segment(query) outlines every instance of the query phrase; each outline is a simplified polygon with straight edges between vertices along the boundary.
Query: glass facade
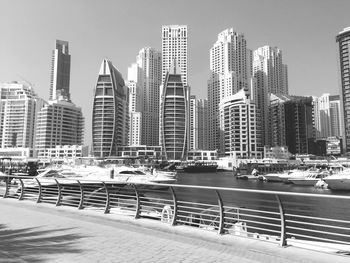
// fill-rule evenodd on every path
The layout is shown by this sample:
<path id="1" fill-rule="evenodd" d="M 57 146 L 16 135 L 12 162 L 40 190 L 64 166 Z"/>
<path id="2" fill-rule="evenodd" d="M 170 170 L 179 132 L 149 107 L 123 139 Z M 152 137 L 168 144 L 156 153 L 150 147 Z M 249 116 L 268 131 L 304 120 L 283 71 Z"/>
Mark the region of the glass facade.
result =
<path id="1" fill-rule="evenodd" d="M 100 70 L 95 90 L 93 106 L 92 131 L 93 139 L 93 155 L 96 157 L 106 157 L 118 154 L 117 153 L 117 146 L 126 145 L 128 140 L 128 123 L 129 119 L 128 110 L 128 95 L 127 88 L 121 75 L 117 69 L 113 66 L 111 62 L 107 60 L 103 60 Z"/>
<path id="2" fill-rule="evenodd" d="M 161 100 L 160 119 L 160 135 L 163 154 L 167 160 L 183 160 L 186 158 L 188 134 L 188 119 L 189 111 L 188 107 L 189 103 L 188 90 L 182 81 L 181 75 L 175 73 L 168 73 L 166 76 L 162 92 Z"/>

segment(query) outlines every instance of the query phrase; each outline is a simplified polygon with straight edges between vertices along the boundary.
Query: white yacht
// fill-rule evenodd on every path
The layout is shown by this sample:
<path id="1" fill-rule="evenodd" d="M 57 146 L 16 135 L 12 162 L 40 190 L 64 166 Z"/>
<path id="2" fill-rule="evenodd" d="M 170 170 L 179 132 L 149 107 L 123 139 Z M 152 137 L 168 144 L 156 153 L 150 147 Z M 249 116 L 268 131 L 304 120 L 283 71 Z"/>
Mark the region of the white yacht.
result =
<path id="1" fill-rule="evenodd" d="M 329 189 L 336 190 L 350 190 L 350 169 L 346 169 L 344 170 L 331 176 L 324 178 L 324 180 L 328 186 Z"/>

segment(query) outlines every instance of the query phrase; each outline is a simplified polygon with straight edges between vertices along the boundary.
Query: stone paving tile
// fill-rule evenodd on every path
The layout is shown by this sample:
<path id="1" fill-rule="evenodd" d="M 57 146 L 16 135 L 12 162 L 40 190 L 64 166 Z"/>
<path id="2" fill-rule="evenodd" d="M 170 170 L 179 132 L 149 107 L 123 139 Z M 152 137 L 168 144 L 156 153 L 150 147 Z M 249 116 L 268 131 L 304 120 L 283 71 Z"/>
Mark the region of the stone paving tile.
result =
<path id="1" fill-rule="evenodd" d="M 134 223 L 114 220 L 116 217 L 105 215 L 94 216 L 99 211 L 79 211 L 73 208 L 56 207 L 52 205 L 42 204 L 36 204 L 32 202 L 0 199 L 0 262 L 57 262 L 92 263 L 99 262 L 103 263 L 110 262 L 196 262 L 238 262 L 242 263 L 265 262 L 299 262 L 330 262 L 322 254 L 313 260 L 309 258 L 302 260 L 298 257 L 289 257 L 297 250 L 285 250 L 273 244 L 264 244 L 260 240 L 259 246 L 254 248 L 248 247 L 248 241 L 244 241 L 239 244 L 235 243 L 223 244 L 221 241 L 226 237 L 216 237 L 219 242 L 214 242 L 206 238 L 213 233 L 198 232 L 199 229 L 185 230 L 200 233 L 200 239 L 184 233 L 174 234 L 182 228 L 163 226 L 163 231 L 157 230 L 159 222 L 151 223 L 147 221 L 138 220 L 139 224 L 146 223 L 148 227 L 143 227 Z M 335 256 L 333 262 L 346 262 L 341 258 Z M 5 235 L 4 230 L 9 231 L 10 235 Z M 298 250 L 298 253 L 309 253 Z M 264 250 L 265 246 L 269 250 Z M 292 253 L 282 253 L 288 251 Z"/>

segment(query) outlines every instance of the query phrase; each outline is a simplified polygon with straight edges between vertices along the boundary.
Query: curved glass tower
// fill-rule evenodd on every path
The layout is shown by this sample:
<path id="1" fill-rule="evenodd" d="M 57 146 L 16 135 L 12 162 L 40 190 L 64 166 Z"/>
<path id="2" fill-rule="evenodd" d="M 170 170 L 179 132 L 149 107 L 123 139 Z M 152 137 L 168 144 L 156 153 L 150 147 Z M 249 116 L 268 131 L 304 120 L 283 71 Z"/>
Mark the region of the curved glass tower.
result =
<path id="1" fill-rule="evenodd" d="M 92 126 L 93 145 L 92 145 L 94 157 L 106 157 L 116 155 L 117 151 L 117 146 L 127 145 L 128 139 L 128 123 L 129 119 L 128 110 L 128 92 L 121 74 L 113 65 L 109 60 L 104 59 L 101 65 L 94 95 Z"/>
<path id="2" fill-rule="evenodd" d="M 160 137 L 163 154 L 167 160 L 173 160 L 177 161 L 184 160 L 186 156 L 187 148 L 188 126 L 188 98 L 189 100 L 188 88 L 183 83 L 180 71 L 173 67 L 166 75 L 162 89 L 160 111 Z"/>

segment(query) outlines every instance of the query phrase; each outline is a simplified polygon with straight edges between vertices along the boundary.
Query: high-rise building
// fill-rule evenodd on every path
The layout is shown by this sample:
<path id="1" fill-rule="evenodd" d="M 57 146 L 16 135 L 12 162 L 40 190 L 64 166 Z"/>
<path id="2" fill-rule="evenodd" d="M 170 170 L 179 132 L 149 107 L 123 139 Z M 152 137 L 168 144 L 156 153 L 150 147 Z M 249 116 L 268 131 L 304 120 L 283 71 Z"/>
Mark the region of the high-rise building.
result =
<path id="1" fill-rule="evenodd" d="M 35 94 L 31 86 L 15 82 L 10 83 L 0 83 L 0 148 L 7 148 L 18 147 L 27 148 L 33 148 L 35 144 L 35 124 L 36 126 L 38 112 L 43 105 L 44 101 Z"/>
<path id="2" fill-rule="evenodd" d="M 180 68 L 180 72 L 182 76 L 183 85 L 188 86 L 187 71 L 188 71 L 187 66 L 187 25 L 169 25 L 167 26 L 162 26 L 162 83 L 164 82 L 166 74 L 169 71 L 174 60 L 176 61 Z"/>
<path id="3" fill-rule="evenodd" d="M 127 81 L 127 84 L 129 92 L 129 115 L 130 113 L 129 120 L 129 140 L 128 144 L 131 145 L 141 145 L 142 125 L 142 91 L 139 86 L 137 81 L 129 80 L 131 81 Z"/>
<path id="4" fill-rule="evenodd" d="M 70 70 L 71 58 L 69 52 L 68 41 L 56 40 L 56 48 L 53 50 L 52 55 L 51 79 L 50 88 L 50 95 L 49 100 L 56 100 L 61 96 L 70 101 Z"/>
<path id="5" fill-rule="evenodd" d="M 269 115 L 269 102 L 270 94 L 283 95 L 288 95 L 287 66 L 283 64 L 282 57 L 282 52 L 278 47 L 263 46 L 254 51 L 253 56 L 253 89 L 254 99 L 261 114 L 261 123 L 262 141 L 263 145 L 271 145 L 272 143 L 269 139 L 269 134 L 271 134 L 271 125 Z"/>
<path id="6" fill-rule="evenodd" d="M 38 151 L 38 157 L 41 158 L 47 156 L 46 151 L 50 148 L 55 148 L 56 146 L 75 145 L 79 146 L 83 145 L 84 139 L 84 120 L 81 108 L 69 101 L 61 100 L 49 100 L 39 112 L 36 127 L 36 148 Z"/>
<path id="7" fill-rule="evenodd" d="M 256 106 L 249 98 L 249 93 L 242 88 L 239 92 L 222 100 L 219 106 L 220 120 L 220 144 L 221 148 L 220 151 L 226 156 L 236 158 L 261 158 L 263 150 L 259 136 L 257 123 L 258 115 L 256 110 Z"/>
<path id="8" fill-rule="evenodd" d="M 338 136 L 336 137 L 342 137 L 341 129 L 340 106 L 340 96 L 335 95 L 334 97 L 327 93 L 318 98 L 316 96 L 314 99 L 315 121 L 316 135 L 316 139 Z"/>
<path id="9" fill-rule="evenodd" d="M 253 76 L 257 72 L 261 71 L 265 74 L 266 78 L 266 83 L 263 84 L 267 86 L 267 92 L 280 95 L 278 94 L 288 95 L 288 81 L 287 66 L 283 63 L 282 56 L 282 52 L 279 48 L 275 47 L 267 46 L 263 46 L 254 51 L 253 58 Z"/>
<path id="10" fill-rule="evenodd" d="M 189 113 L 189 91 L 182 78 L 181 70 L 174 64 L 168 72 L 165 78 L 164 83 L 161 87 L 160 122 L 160 143 L 162 147 L 163 156 L 167 160 L 173 160 L 180 161 L 185 159 L 186 157 L 188 147 Z"/>
<path id="11" fill-rule="evenodd" d="M 208 81 L 208 99 L 209 141 L 209 149 L 212 150 L 219 149 L 220 145 L 219 141 L 220 131 L 219 117 L 218 112 L 221 101 L 230 96 L 236 93 L 243 88 L 244 89 L 249 90 L 250 83 L 248 80 L 250 73 L 251 58 L 250 53 L 246 46 L 246 41 L 244 35 L 236 32 L 232 29 L 227 29 L 218 34 L 218 39 L 210 50 L 210 65 L 211 75 Z"/>
<path id="12" fill-rule="evenodd" d="M 195 95 L 191 95 L 190 97 L 189 118 L 189 150 L 193 150 L 198 149 L 198 102 Z"/>
<path id="13" fill-rule="evenodd" d="M 270 141 L 272 142 L 270 146 L 274 147 L 279 146 L 288 146 L 289 151 L 293 154 L 307 154 L 314 153 L 314 144 L 316 137 L 314 125 L 314 110 L 312 97 L 293 96 L 285 95 L 279 95 L 271 94 L 269 110 L 269 115 L 271 126 Z"/>
<path id="14" fill-rule="evenodd" d="M 131 65 L 128 70 L 128 82 L 133 81 L 134 85 L 140 90 L 140 94 L 137 96 L 138 104 L 143 106 L 140 109 L 137 118 L 141 118 L 142 121 L 139 127 L 141 130 L 141 144 L 154 146 L 159 145 L 159 99 L 161 80 L 162 76 L 161 69 L 162 66 L 161 61 L 161 52 L 149 47 L 141 49 L 137 57 L 137 62 Z M 133 133 L 133 127 L 131 127 L 130 133 Z"/>
<path id="15" fill-rule="evenodd" d="M 197 110 L 198 116 L 198 149 L 203 150 L 207 150 L 208 148 L 208 100 L 206 99 L 198 99 L 198 112 Z"/>
<path id="16" fill-rule="evenodd" d="M 338 67 L 340 74 L 340 88 L 341 108 L 341 112 L 343 120 L 343 145 L 346 152 L 350 151 L 350 27 L 347 27 L 336 36 L 336 42 L 338 42 Z"/>
<path id="17" fill-rule="evenodd" d="M 105 157 L 117 155 L 117 146 L 124 146 L 128 144 L 129 109 L 128 102 L 128 89 L 121 74 L 113 65 L 111 61 L 104 59 L 101 65 L 94 94 L 92 125 L 93 146 L 92 150 L 94 157 Z"/>

